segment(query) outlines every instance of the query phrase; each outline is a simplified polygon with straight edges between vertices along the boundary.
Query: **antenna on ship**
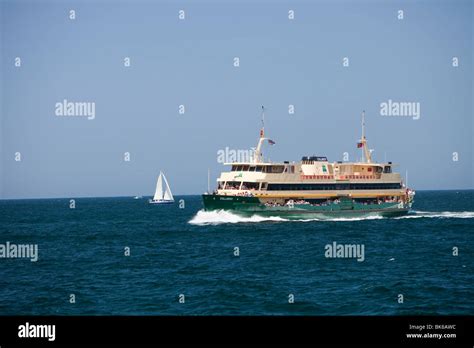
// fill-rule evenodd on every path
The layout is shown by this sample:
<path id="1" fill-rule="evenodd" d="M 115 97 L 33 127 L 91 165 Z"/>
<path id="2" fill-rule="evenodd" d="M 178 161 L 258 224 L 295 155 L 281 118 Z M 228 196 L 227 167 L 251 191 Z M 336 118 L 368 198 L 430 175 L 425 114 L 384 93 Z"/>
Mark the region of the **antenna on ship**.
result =
<path id="1" fill-rule="evenodd" d="M 210 170 L 208 167 L 208 181 L 207 185 L 208 183 L 208 188 L 207 192 L 210 193 Z"/>
<path id="2" fill-rule="evenodd" d="M 365 162 L 364 156 L 365 140 L 365 110 L 363 110 L 362 115 L 362 162 Z"/>
<path id="3" fill-rule="evenodd" d="M 256 149 L 255 147 L 254 163 L 260 163 L 262 158 L 261 148 L 264 141 L 265 140 L 266 140 L 265 136 L 264 127 L 264 115 L 265 109 L 263 105 L 260 107 L 262 108 L 261 119 L 262 123 L 262 127 L 260 131 L 260 137 Z"/>
<path id="4" fill-rule="evenodd" d="M 368 148 L 367 145 L 367 141 L 365 135 L 365 110 L 363 110 L 362 115 L 362 136 L 360 142 L 356 145 L 358 145 L 358 148 L 362 148 L 362 162 L 372 163 L 371 162 L 371 152 Z"/>

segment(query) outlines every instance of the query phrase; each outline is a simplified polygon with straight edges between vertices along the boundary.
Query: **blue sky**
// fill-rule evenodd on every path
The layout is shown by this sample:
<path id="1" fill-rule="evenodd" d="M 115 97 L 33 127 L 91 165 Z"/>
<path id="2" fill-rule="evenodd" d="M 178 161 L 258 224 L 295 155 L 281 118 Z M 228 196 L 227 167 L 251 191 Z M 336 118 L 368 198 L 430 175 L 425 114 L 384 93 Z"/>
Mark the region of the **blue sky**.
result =
<path id="1" fill-rule="evenodd" d="M 260 105 L 266 105 L 267 134 L 277 143 L 264 153 L 273 160 L 298 160 L 304 155 L 325 155 L 332 161 L 342 160 L 343 153 L 348 151 L 351 161 L 361 156 L 355 145 L 360 135 L 360 112 L 366 110 L 367 137 L 375 159 L 395 162 L 403 176 L 408 169 L 410 186 L 416 189 L 473 189 L 473 6 L 471 1 L 126 1 L 5 1 L 1 2 L 1 83 L 0 198 L 11 198 L 152 195 L 159 170 L 166 172 L 174 194 L 196 194 L 206 191 L 208 167 L 214 180 L 224 167 L 217 161 L 217 151 L 227 148 L 248 149 L 256 145 L 260 123 Z M 95 119 L 55 116 L 55 104 L 66 99 L 73 102 L 95 102 Z M 418 120 L 408 117 L 388 117 L 380 115 L 380 103 L 389 101 L 420 103 L 421 116 Z M 288 20 L 288 10 L 295 10 L 295 19 Z M 124 57 L 130 57 L 131 67 L 124 67 Z M 289 104 L 296 106 L 294 115 L 288 113 Z M 240 67 L 234 67 L 234 57 L 240 57 Z M 185 105 L 185 114 L 177 113 L 180 104 Z M 178 19 L 180 9 L 185 11 L 185 20 Z M 458 57 L 459 65 L 453 68 L 452 57 Z M 398 19 L 398 10 L 404 10 L 404 20 Z M 21 67 L 15 67 L 15 57 L 21 58 Z M 343 67 L 343 57 L 349 57 L 349 66 Z M 124 161 L 124 152 L 130 152 L 130 162 Z M 70 9 L 76 12 L 75 20 L 69 19 Z M 21 152 L 21 161 L 15 161 L 16 152 Z"/>

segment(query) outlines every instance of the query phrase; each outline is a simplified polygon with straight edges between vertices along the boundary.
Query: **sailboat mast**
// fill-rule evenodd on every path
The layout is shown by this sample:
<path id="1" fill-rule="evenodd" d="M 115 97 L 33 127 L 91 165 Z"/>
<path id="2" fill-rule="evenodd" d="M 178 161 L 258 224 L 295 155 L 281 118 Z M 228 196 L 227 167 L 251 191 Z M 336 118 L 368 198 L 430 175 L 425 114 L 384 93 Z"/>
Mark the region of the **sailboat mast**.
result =
<path id="1" fill-rule="evenodd" d="M 162 173 L 160 170 L 160 173 L 157 179 L 157 180 L 154 197 L 153 198 L 154 200 L 158 200 L 163 198 L 162 178 Z"/>
<path id="2" fill-rule="evenodd" d="M 161 170 L 160 173 L 160 177 L 159 175 L 160 185 L 161 190 L 160 193 L 160 199 L 164 199 L 164 194 L 165 190 L 163 190 L 163 174 Z"/>

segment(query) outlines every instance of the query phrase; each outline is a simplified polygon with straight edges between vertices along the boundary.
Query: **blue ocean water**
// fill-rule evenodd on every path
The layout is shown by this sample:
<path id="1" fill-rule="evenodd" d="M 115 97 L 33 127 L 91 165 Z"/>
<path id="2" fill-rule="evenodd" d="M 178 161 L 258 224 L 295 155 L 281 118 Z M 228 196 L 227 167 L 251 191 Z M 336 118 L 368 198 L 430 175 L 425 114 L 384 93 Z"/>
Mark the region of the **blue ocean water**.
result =
<path id="1" fill-rule="evenodd" d="M 90 198 L 76 199 L 76 209 L 69 209 L 69 199 L 19 200 L 0 200 L 0 243 L 39 244 L 39 259 L 35 263 L 28 259 L 0 258 L 0 315 L 313 315 L 474 314 L 474 191 L 417 191 L 413 213 L 402 218 L 318 221 L 287 221 L 277 218 L 242 218 L 226 212 L 200 212 L 202 205 L 200 196 L 176 197 L 177 204 L 165 206 L 149 205 L 147 199 L 119 198 Z M 365 260 L 325 257 L 325 245 L 334 243 L 364 245 Z M 459 255 L 453 257 L 453 247 L 458 247 Z M 125 247 L 130 247 L 130 256 L 124 256 Z M 179 303 L 179 294 L 184 294 L 185 303 Z M 179 208 L 179 199 L 184 200 L 184 209 Z M 289 293 L 294 295 L 294 303 L 289 303 Z M 70 303 L 70 294 L 74 294 L 76 302 Z M 403 294 L 403 303 L 398 302 L 398 294 Z M 235 247 L 239 247 L 239 256 L 234 255 Z"/>

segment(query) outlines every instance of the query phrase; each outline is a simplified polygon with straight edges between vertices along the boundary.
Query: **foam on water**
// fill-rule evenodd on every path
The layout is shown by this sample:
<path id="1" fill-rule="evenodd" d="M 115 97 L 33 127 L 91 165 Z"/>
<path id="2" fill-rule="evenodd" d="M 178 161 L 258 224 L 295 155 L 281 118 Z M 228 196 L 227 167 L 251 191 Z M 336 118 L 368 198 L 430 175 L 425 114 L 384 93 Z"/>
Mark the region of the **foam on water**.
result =
<path id="1" fill-rule="evenodd" d="M 345 217 L 331 218 L 320 218 L 298 219 L 289 219 L 276 216 L 270 216 L 266 217 L 257 215 L 253 215 L 249 217 L 243 216 L 224 210 L 207 211 L 201 210 L 189 221 L 190 224 L 199 225 L 215 225 L 231 223 L 231 224 L 242 223 L 276 222 L 286 222 L 290 221 L 299 222 L 326 221 L 343 222 L 388 219 L 402 219 L 425 218 L 474 218 L 474 212 L 467 211 L 459 212 L 436 212 L 414 211 L 411 212 L 407 215 L 398 217 L 390 218 L 379 216 L 370 216 L 346 218 Z"/>
<path id="2" fill-rule="evenodd" d="M 227 223 L 255 223 L 267 221 L 287 221 L 289 220 L 279 217 L 265 217 L 254 215 L 250 217 L 246 217 L 231 213 L 231 212 L 223 210 L 208 211 L 200 210 L 189 222 L 190 224 L 201 225 L 215 225 Z"/>
<path id="3" fill-rule="evenodd" d="M 286 222 L 293 221 L 300 222 L 323 221 L 355 221 L 372 220 L 383 219 L 383 217 L 379 216 L 356 217 L 352 218 L 321 218 L 299 219 L 289 219 L 276 216 L 272 216 L 266 217 L 257 215 L 253 215 L 249 217 L 241 216 L 225 210 L 206 211 L 200 210 L 189 222 L 190 224 L 199 225 L 216 225 L 228 223 L 254 223 L 271 221 L 269 222 Z"/>
<path id="4" fill-rule="evenodd" d="M 407 215 L 394 218 L 395 219 L 402 219 L 425 218 L 474 218 L 474 212 L 469 211 L 453 212 L 446 211 L 444 212 L 438 212 L 416 211 L 412 211 Z"/>

